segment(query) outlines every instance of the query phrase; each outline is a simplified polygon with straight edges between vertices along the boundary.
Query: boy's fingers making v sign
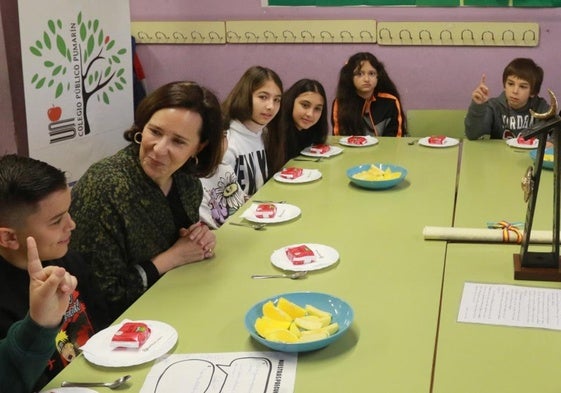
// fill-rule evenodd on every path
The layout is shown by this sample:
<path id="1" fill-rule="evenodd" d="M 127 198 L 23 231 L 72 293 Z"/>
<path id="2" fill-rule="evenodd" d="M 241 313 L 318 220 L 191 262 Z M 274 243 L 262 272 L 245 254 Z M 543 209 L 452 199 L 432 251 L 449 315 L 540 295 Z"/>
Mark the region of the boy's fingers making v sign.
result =
<path id="1" fill-rule="evenodd" d="M 481 78 L 481 80 L 479 84 L 472 94 L 472 99 L 475 103 L 480 104 L 486 103 L 489 98 L 489 90 L 486 84 L 486 76 L 484 73 Z"/>

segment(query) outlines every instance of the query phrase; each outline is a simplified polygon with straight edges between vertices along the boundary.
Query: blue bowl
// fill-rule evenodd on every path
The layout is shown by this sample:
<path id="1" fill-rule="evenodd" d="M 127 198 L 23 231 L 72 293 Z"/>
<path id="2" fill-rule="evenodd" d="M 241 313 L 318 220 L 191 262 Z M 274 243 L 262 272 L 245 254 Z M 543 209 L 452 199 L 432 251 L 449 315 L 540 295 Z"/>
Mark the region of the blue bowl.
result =
<path id="1" fill-rule="evenodd" d="M 554 162 L 552 161 L 546 161 L 544 158 L 543 164 L 543 168 L 546 169 L 553 169 Z M 536 148 L 529 153 L 529 154 L 533 161 L 535 162 L 537 152 Z M 543 154 L 554 154 L 553 146 L 545 149 L 545 153 Z"/>
<path id="2" fill-rule="evenodd" d="M 316 350 L 325 347 L 339 339 L 348 329 L 352 323 L 354 316 L 353 309 L 344 301 L 336 297 L 327 294 L 315 292 L 294 292 L 277 295 L 263 300 L 251 307 L 245 317 L 245 325 L 247 330 L 254 339 L 264 345 L 276 351 L 289 352 L 304 352 Z M 262 305 L 271 300 L 276 305 L 280 296 L 302 307 L 308 304 L 332 314 L 332 323 L 337 322 L 339 326 L 339 330 L 334 334 L 324 339 L 310 342 L 300 343 L 283 343 L 266 340 L 257 333 L 254 326 L 256 319 L 262 316 Z"/>
<path id="3" fill-rule="evenodd" d="M 400 166 L 391 164 L 381 163 L 376 163 L 372 164 L 363 164 L 349 168 L 347 171 L 347 175 L 351 182 L 356 185 L 364 188 L 371 189 L 386 189 L 391 188 L 402 182 L 404 180 L 408 173 L 406 169 Z M 377 167 L 382 170 L 385 170 L 389 168 L 392 172 L 400 172 L 400 177 L 394 179 L 388 180 L 380 180 L 376 181 L 362 180 L 354 178 L 353 175 L 368 170 L 373 165 Z"/>

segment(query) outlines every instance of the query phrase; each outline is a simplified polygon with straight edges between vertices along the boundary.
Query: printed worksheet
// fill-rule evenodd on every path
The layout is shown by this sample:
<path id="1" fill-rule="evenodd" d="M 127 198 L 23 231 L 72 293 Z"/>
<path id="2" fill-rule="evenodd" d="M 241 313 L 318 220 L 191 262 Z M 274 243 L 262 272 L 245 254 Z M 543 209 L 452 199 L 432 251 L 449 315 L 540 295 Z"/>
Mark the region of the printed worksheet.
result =
<path id="1" fill-rule="evenodd" d="M 489 284 L 465 282 L 458 317 L 458 322 L 462 322 L 486 324 L 525 327 L 542 328 L 556 330 L 561 330 L 561 290 L 557 289 L 511 285 Z"/>
<path id="2" fill-rule="evenodd" d="M 297 354 L 277 352 L 235 352 L 227 353 L 175 354 L 159 359 L 151 369 L 142 388 L 141 393 L 165 393 L 169 392 L 200 393 L 292 393 L 294 388 L 297 360 Z"/>

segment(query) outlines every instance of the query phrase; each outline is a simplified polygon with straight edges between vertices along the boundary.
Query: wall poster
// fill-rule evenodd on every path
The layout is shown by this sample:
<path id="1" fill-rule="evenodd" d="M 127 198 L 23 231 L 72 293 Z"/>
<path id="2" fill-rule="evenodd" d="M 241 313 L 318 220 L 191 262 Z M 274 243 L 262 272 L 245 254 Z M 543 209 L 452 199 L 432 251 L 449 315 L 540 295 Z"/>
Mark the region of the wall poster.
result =
<path id="1" fill-rule="evenodd" d="M 112 154 L 125 145 L 123 131 L 133 123 L 132 66 L 129 2 L 106 0 L 89 1 L 85 0 L 52 0 L 48 1 L 18 0 L 22 59 L 29 150 L 30 156 L 47 162 L 65 171 L 70 183 L 75 182 L 91 164 L 104 157 Z"/>

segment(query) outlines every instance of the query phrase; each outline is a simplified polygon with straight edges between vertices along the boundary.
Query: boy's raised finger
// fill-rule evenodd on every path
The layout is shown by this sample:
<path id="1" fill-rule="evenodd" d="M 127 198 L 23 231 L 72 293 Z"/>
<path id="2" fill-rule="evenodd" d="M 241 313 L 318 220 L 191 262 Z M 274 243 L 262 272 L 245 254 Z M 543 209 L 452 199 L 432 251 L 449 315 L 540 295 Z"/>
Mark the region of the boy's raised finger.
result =
<path id="1" fill-rule="evenodd" d="M 42 264 L 39 258 L 37 247 L 36 243 L 34 238 L 30 236 L 26 239 L 27 243 L 27 254 L 28 262 L 27 266 L 30 277 L 36 279 L 43 281 L 47 278 L 43 270 Z"/>

